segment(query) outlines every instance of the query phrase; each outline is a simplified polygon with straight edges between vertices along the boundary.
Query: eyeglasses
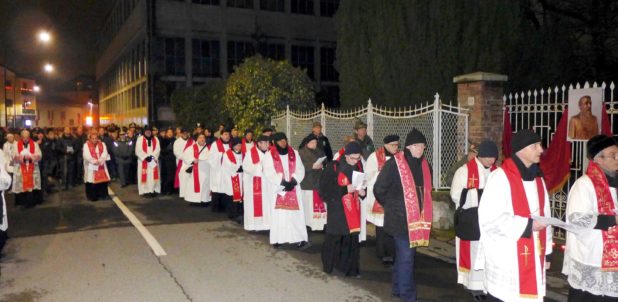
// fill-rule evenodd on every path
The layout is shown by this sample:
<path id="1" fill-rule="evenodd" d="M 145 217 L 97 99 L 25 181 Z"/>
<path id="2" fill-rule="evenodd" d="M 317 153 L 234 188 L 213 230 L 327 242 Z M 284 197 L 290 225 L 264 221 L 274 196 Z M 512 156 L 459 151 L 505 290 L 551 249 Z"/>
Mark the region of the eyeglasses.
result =
<path id="1" fill-rule="evenodd" d="M 611 154 L 607 155 L 600 155 L 597 157 L 603 158 L 607 158 L 611 159 L 618 160 L 618 154 Z"/>

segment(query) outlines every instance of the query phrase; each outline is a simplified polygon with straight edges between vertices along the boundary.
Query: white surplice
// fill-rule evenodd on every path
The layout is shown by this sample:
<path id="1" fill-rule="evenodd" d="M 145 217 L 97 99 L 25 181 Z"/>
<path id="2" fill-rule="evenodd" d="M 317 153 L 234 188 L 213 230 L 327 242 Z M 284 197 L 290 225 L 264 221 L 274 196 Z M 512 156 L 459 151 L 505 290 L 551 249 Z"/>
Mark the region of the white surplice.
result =
<path id="1" fill-rule="evenodd" d="M 210 172 L 210 167 L 208 162 L 209 151 L 207 145 L 200 146 L 199 144 L 193 144 L 183 152 L 182 161 L 182 167 L 179 173 L 183 176 L 184 181 L 180 183 L 183 193 L 185 202 L 186 201 L 194 203 L 209 202 L 210 200 L 209 176 Z M 193 162 L 195 158 L 194 153 L 197 146 L 198 158 L 198 168 L 196 172 L 194 167 L 191 173 L 187 173 L 186 170 L 193 166 Z M 197 171 L 198 177 L 198 183 L 199 192 L 197 191 L 195 186 L 194 175 Z"/>
<path id="2" fill-rule="evenodd" d="M 598 211 L 598 203 L 594 186 L 590 178 L 585 174 L 575 182 L 569 193 L 566 212 L 566 221 L 587 229 L 578 234 L 567 232 L 566 247 L 562 273 L 568 276 L 568 282 L 571 287 L 591 293 L 598 296 L 604 295 L 618 298 L 618 272 L 602 271 L 603 240 L 602 231 L 598 229 L 593 229 L 597 223 Z M 618 209 L 616 188 L 609 187 L 615 209 Z"/>
<path id="3" fill-rule="evenodd" d="M 160 152 L 160 142 L 157 137 L 152 136 L 151 145 L 147 145 L 146 152 L 143 151 L 143 142 L 145 139 L 143 135 L 138 137 L 136 141 L 135 152 L 137 159 L 137 179 L 139 195 L 150 193 L 160 193 L 161 189 L 161 167 L 158 160 Z M 152 163 L 147 163 L 147 173 L 146 182 L 142 182 L 142 164 L 146 157 L 153 156 Z M 154 168 L 156 164 L 159 173 L 158 178 L 155 181 L 154 174 Z M 156 147 L 155 144 L 155 139 L 156 141 Z"/>
<path id="4" fill-rule="evenodd" d="M 184 140 L 181 136 L 174 141 L 173 147 L 173 151 L 176 161 L 176 165 L 181 164 L 181 170 L 178 175 L 179 183 L 179 197 L 182 198 L 184 197 L 184 188 L 187 187 L 182 184 L 188 181 L 187 180 L 190 175 L 187 173 L 182 173 L 185 171 L 182 168 L 184 155 L 184 151 L 190 148 L 192 144 L 187 145 L 188 140 Z"/>
<path id="5" fill-rule="evenodd" d="M 533 241 L 535 245 L 530 254 L 528 259 L 535 262 L 538 296 L 534 298 L 525 298 L 520 296 L 517 245 L 517 240 L 523 235 L 528 223 L 528 218 L 514 215 L 510 184 L 504 171 L 500 168 L 490 174 L 483 193 L 479 207 L 479 223 L 481 235 L 480 242 L 483 252 L 476 260 L 474 269 L 485 268 L 485 288 L 491 295 L 504 301 L 535 301 L 542 302 L 546 292 L 545 273 L 541 271 L 539 254 L 540 250 L 539 239 L 539 232 L 533 232 Z M 536 180 L 528 181 L 522 180 L 531 215 L 540 215 Z M 548 226 L 547 231 L 545 256 L 552 252 L 552 230 Z M 546 192 L 544 211 L 545 216 L 551 216 L 548 196 Z"/>
<path id="6" fill-rule="evenodd" d="M 211 144 L 210 149 L 210 153 L 208 159 L 210 167 L 210 189 L 212 193 L 223 193 L 222 180 L 222 158 L 225 152 L 230 149 L 229 143 L 223 143 L 224 152 L 221 152 L 218 150 L 217 141 L 216 141 Z"/>
<path id="7" fill-rule="evenodd" d="M 260 230 L 270 230 L 270 203 L 267 191 L 268 186 L 263 173 L 263 160 L 266 154 L 258 150 L 259 162 L 253 163 L 251 151 L 249 150 L 246 154 L 243 163 L 244 203 L 243 201 L 244 217 L 244 226 L 245 230 L 257 231 Z M 253 214 L 255 213 L 254 194 L 254 177 L 259 177 L 259 182 L 261 183 L 262 193 L 262 207 L 261 205 L 262 217 L 257 217 Z"/>
<path id="8" fill-rule="evenodd" d="M 470 271 L 464 271 L 459 269 L 460 244 L 460 239 L 456 237 L 456 262 L 458 273 L 457 282 L 463 285 L 470 290 L 484 290 L 484 271 L 480 268 L 475 269 L 477 257 L 483 251 L 478 241 L 470 241 L 470 254 L 471 266 Z M 451 199 L 455 204 L 455 208 L 459 207 L 462 191 L 468 187 L 468 170 L 467 163 L 456 170 L 453 179 L 450 192 Z M 490 168 L 485 168 L 476 157 L 472 160 L 476 163 L 479 174 L 478 178 L 479 184 L 479 190 L 484 188 L 490 173 Z M 478 207 L 478 189 L 468 189 L 466 196 L 466 200 L 463 206 L 463 209 Z"/>
<path id="9" fill-rule="evenodd" d="M 232 151 L 235 161 L 235 163 L 231 161 L 227 152 L 223 155 L 222 160 L 222 170 L 221 177 L 222 175 L 221 183 L 222 193 L 223 193 L 229 196 L 233 196 L 233 185 L 232 178 L 238 175 L 239 179 L 240 189 L 241 198 L 242 198 L 243 188 L 243 173 L 238 173 L 239 168 L 242 167 L 243 158 L 241 153 L 236 153 Z"/>
<path id="10" fill-rule="evenodd" d="M 0 191 L 2 191 L 0 197 L 2 199 L 1 202 L 3 203 L 2 212 L 0 215 L 2 215 L 2 222 L 0 225 L 0 231 L 7 231 L 8 227 L 7 205 L 6 204 L 4 193 L 10 186 L 12 181 L 11 176 L 7 173 L 4 156 L 0 156 Z"/>
<path id="11" fill-rule="evenodd" d="M 302 190 L 300 187 L 300 183 L 304 177 L 305 170 L 298 152 L 294 150 L 296 158 L 295 171 L 289 171 L 288 160 L 288 154 L 280 156 L 282 164 L 284 175 L 277 174 L 274 165 L 272 156 L 269 151 L 265 154 L 263 163 L 264 175 L 268 184 L 268 200 L 270 204 L 271 213 L 270 244 L 295 243 L 308 240 L 307 230 L 305 224 L 302 195 Z M 294 177 L 298 183 L 295 188 L 298 201 L 299 210 L 293 210 L 275 209 L 277 192 L 280 192 L 280 184 L 284 177 L 287 181 Z"/>
<path id="12" fill-rule="evenodd" d="M 84 183 L 94 183 L 94 171 L 90 167 L 90 165 L 94 165 L 98 166 L 103 165 L 106 174 L 108 179 L 111 179 L 109 174 L 107 165 L 106 160 L 109 155 L 106 145 L 100 140 L 95 147 L 95 151 L 98 159 L 93 158 L 91 154 L 88 145 L 88 141 L 83 145 L 82 149 L 84 176 Z M 102 147 L 101 152 L 99 152 L 99 143 Z"/>

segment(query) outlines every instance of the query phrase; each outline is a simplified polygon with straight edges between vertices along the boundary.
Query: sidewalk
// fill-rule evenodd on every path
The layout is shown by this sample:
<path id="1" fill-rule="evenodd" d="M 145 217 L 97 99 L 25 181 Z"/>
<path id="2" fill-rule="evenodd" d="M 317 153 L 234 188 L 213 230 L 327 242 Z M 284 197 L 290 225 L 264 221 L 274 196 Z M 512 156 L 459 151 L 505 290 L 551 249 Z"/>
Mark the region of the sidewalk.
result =
<path id="1" fill-rule="evenodd" d="M 554 257 L 560 259 L 560 263 L 552 264 L 552 269 L 549 270 L 547 274 L 547 292 L 546 297 L 553 300 L 561 302 L 566 302 L 567 300 L 569 288 L 565 276 L 561 274 L 559 269 L 562 265 L 561 257 Z M 455 267 L 456 260 L 455 255 L 455 241 L 454 239 L 447 241 L 440 240 L 433 237 L 430 241 L 430 246 L 427 248 L 419 248 L 416 250 L 420 253 L 439 259 L 448 263 L 452 263 Z M 555 251 L 555 253 L 562 253 L 562 251 Z"/>

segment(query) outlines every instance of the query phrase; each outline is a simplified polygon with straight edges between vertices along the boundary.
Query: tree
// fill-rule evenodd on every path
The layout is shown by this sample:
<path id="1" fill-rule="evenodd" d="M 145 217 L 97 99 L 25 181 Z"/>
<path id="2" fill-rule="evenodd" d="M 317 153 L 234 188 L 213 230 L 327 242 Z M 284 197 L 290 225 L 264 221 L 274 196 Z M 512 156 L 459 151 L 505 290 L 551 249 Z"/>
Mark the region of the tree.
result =
<path id="1" fill-rule="evenodd" d="M 176 117 L 177 122 L 184 127 L 192 129 L 198 122 L 206 126 L 212 128 L 221 123 L 228 122 L 228 117 L 225 113 L 223 101 L 225 86 L 223 81 L 219 80 L 212 80 L 203 85 L 177 89 L 172 93 L 171 100 L 171 105 Z"/>
<path id="2" fill-rule="evenodd" d="M 303 70 L 295 68 L 285 61 L 276 61 L 258 56 L 248 58 L 240 65 L 236 67 L 234 72 L 227 78 L 224 101 L 226 110 L 240 129 L 250 128 L 258 131 L 270 122 L 272 116 L 278 112 L 285 110 L 288 104 L 292 110 L 307 110 L 315 108 L 315 89 L 312 81 Z"/>

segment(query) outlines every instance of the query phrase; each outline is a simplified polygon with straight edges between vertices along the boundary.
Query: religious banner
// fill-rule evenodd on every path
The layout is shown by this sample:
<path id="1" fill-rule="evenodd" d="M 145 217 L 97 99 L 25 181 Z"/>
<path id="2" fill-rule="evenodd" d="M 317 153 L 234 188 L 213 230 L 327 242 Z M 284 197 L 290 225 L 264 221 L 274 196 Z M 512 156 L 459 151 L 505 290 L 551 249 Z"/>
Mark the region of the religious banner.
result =
<path id="1" fill-rule="evenodd" d="M 587 140 L 596 135 L 600 134 L 601 126 L 601 121 L 603 102 L 603 88 L 596 88 L 572 89 L 568 90 L 568 108 L 570 108 L 570 113 L 568 117 L 568 140 L 570 141 Z"/>
<path id="2" fill-rule="evenodd" d="M 555 133 L 547 150 L 542 154 L 540 162 L 540 167 L 543 172 L 547 190 L 551 194 L 561 189 L 568 180 L 570 175 L 571 144 L 567 139 L 567 127 L 568 109 L 565 109 L 559 122 Z"/>

